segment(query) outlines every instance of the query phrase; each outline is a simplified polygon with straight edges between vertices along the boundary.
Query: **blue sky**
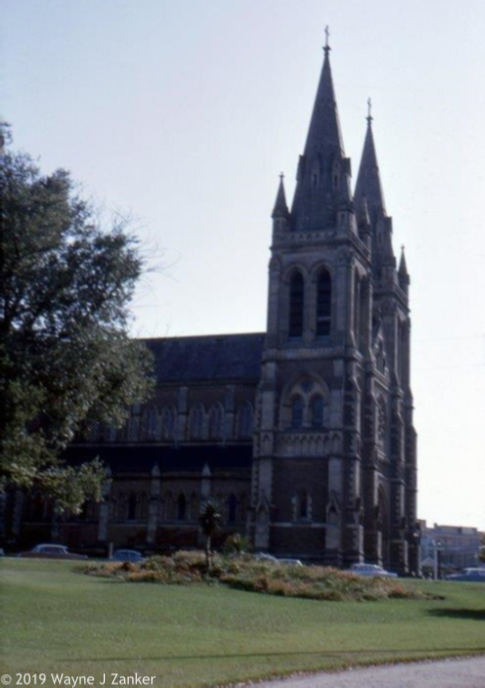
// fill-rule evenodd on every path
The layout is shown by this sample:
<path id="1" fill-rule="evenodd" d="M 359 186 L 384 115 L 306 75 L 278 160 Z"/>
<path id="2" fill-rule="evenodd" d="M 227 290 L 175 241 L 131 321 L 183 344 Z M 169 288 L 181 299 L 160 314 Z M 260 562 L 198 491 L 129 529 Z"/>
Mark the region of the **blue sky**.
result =
<path id="1" fill-rule="evenodd" d="M 16 146 L 33 154 L 46 172 L 65 166 L 100 206 L 130 216 L 154 270 L 145 275 L 133 305 L 133 334 L 149 336 L 264 330 L 271 213 L 280 170 L 286 173 L 287 191 L 291 199 L 298 157 L 303 147 L 321 66 L 325 24 L 331 25 L 332 65 L 346 151 L 356 175 L 364 138 L 367 97 L 372 97 L 375 136 L 388 212 L 394 217 L 394 249 L 405 243 L 411 282 L 413 325 L 413 382 L 419 438 L 420 516 L 432 522 L 485 526 L 485 298 L 485 196 L 484 189 L 485 131 L 485 4 L 480 0 L 410 0 L 390 3 L 383 0 L 205 0 L 4 0 L 1 36 L 1 115 L 12 123 Z"/>

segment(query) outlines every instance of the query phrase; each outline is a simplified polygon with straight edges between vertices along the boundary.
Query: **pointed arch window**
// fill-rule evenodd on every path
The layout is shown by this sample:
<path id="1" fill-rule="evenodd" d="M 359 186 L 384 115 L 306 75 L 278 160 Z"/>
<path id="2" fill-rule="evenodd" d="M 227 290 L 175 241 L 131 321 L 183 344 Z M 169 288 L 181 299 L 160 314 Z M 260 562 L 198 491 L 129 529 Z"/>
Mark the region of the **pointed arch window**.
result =
<path id="1" fill-rule="evenodd" d="M 106 441 L 110 443 L 116 442 L 117 440 L 117 430 L 115 427 L 111 426 L 107 426 L 106 431 Z"/>
<path id="2" fill-rule="evenodd" d="M 309 513 L 308 494 L 305 492 L 303 492 L 300 497 L 299 504 L 299 513 L 298 515 L 300 519 L 304 520 L 309 518 Z"/>
<path id="3" fill-rule="evenodd" d="M 317 428 L 323 427 L 324 423 L 324 400 L 322 396 L 318 395 L 318 396 L 313 397 L 311 404 L 311 421 L 312 427 Z"/>
<path id="4" fill-rule="evenodd" d="M 199 501 L 197 495 L 194 493 L 192 493 L 188 501 L 188 505 L 187 516 L 188 520 L 193 521 L 197 520 L 198 512 L 199 512 L 198 505 Z"/>
<path id="5" fill-rule="evenodd" d="M 134 492 L 129 495 L 128 502 L 128 520 L 136 520 L 137 514 L 137 496 Z"/>
<path id="6" fill-rule="evenodd" d="M 91 425 L 89 436 L 90 441 L 94 443 L 97 443 L 100 439 L 101 432 L 100 431 L 101 428 L 100 423 L 96 422 Z"/>
<path id="7" fill-rule="evenodd" d="M 213 440 L 219 440 L 223 439 L 224 419 L 224 411 L 220 403 L 216 403 L 211 406 L 209 413 L 209 438 Z"/>
<path id="8" fill-rule="evenodd" d="M 317 280 L 316 319 L 316 333 L 317 337 L 324 337 L 330 335 L 331 323 L 331 302 L 332 292 L 331 277 L 328 271 L 325 269 L 320 272 Z"/>
<path id="9" fill-rule="evenodd" d="M 173 406 L 169 405 L 163 410 L 162 419 L 162 436 L 163 440 L 169 441 L 173 441 L 175 439 L 176 421 L 176 412 Z"/>
<path id="10" fill-rule="evenodd" d="M 240 408 L 238 414 L 238 434 L 239 438 L 248 438 L 252 436 L 253 432 L 253 408 L 251 402 L 245 402 Z"/>
<path id="11" fill-rule="evenodd" d="M 289 309 L 289 336 L 293 338 L 301 338 L 303 333 L 304 311 L 304 278 L 300 271 L 295 271 L 290 280 Z"/>
<path id="12" fill-rule="evenodd" d="M 139 416 L 131 416 L 128 422 L 128 442 L 135 442 L 138 440 L 139 436 L 140 424 L 140 420 Z"/>
<path id="13" fill-rule="evenodd" d="M 304 405 L 303 400 L 299 395 L 293 399 L 291 409 L 291 428 L 296 429 L 303 427 L 303 419 Z"/>
<path id="14" fill-rule="evenodd" d="M 204 408 L 202 404 L 198 404 L 192 408 L 190 416 L 190 433 L 191 439 L 195 440 L 199 440 L 203 438 L 204 422 Z"/>
<path id="15" fill-rule="evenodd" d="M 186 498 L 183 493 L 179 495 L 177 502 L 177 521 L 186 521 L 187 503 Z"/>
<path id="16" fill-rule="evenodd" d="M 168 521 L 173 519 L 173 497 L 171 492 L 167 491 L 164 495 L 163 502 L 163 509 L 164 519 Z"/>
<path id="17" fill-rule="evenodd" d="M 127 518 L 128 506 L 128 499 L 124 492 L 118 493 L 115 502 L 115 511 L 117 520 L 124 520 Z"/>
<path id="18" fill-rule="evenodd" d="M 31 498 L 30 507 L 30 517 L 33 522 L 40 521 L 44 520 L 45 505 L 45 501 L 43 497 L 40 492 L 36 492 Z"/>
<path id="19" fill-rule="evenodd" d="M 144 435 L 146 440 L 153 440 L 157 439 L 159 424 L 159 417 L 158 410 L 156 406 L 151 406 L 145 409 L 144 418 Z"/>
<path id="20" fill-rule="evenodd" d="M 139 497 L 138 512 L 138 518 L 143 521 L 147 521 L 148 517 L 148 498 L 146 493 L 142 492 Z"/>

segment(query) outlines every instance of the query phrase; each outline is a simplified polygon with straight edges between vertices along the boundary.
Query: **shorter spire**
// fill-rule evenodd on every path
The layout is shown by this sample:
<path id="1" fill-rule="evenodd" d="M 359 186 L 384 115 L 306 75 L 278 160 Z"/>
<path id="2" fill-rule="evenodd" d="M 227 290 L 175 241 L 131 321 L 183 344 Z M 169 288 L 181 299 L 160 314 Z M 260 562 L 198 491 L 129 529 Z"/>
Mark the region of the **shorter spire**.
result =
<path id="1" fill-rule="evenodd" d="M 280 172 L 280 181 L 274 208 L 271 216 L 273 220 L 274 219 L 284 218 L 288 218 L 290 214 L 287 203 L 284 185 L 284 174 Z"/>
<path id="2" fill-rule="evenodd" d="M 400 278 L 405 278 L 409 280 L 409 275 L 406 262 L 405 255 L 405 247 L 403 244 L 401 247 L 401 254 L 398 272 Z"/>
<path id="3" fill-rule="evenodd" d="M 373 134 L 372 123 L 373 119 L 372 114 L 372 102 L 370 97 L 367 102 L 368 110 L 367 119 L 367 129 L 361 161 L 357 179 L 354 197 L 355 202 L 359 203 L 364 194 L 366 197 L 370 215 L 373 222 L 379 217 L 386 216 L 386 211 L 377 158 Z"/>

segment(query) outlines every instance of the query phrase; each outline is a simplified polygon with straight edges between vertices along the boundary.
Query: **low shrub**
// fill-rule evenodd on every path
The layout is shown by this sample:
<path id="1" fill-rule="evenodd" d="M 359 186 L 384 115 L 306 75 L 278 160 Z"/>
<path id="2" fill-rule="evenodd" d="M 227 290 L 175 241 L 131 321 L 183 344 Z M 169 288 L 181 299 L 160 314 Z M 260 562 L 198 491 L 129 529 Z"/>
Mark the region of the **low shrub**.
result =
<path id="1" fill-rule="evenodd" d="M 153 556 L 138 564 L 126 562 L 121 563 L 87 564 L 84 568 L 84 574 L 115 578 L 129 582 L 145 582 L 176 585 L 205 584 L 219 583 L 235 589 L 265 594 L 329 601 L 355 600 L 360 601 L 375 601 L 387 599 L 416 599 L 430 597 L 411 586 L 398 580 L 379 578 L 364 578 L 352 573 L 330 567 L 314 566 L 295 566 L 257 560 L 246 554 L 237 557 L 214 555 L 210 570 L 207 569 L 205 553 L 201 551 L 179 551 L 171 557 L 163 556 Z"/>
<path id="2" fill-rule="evenodd" d="M 223 551 L 224 555 L 229 556 L 234 554 L 239 555 L 247 552 L 250 548 L 250 543 L 247 537 L 242 536 L 238 533 L 235 533 L 228 536 L 225 541 L 223 547 Z"/>

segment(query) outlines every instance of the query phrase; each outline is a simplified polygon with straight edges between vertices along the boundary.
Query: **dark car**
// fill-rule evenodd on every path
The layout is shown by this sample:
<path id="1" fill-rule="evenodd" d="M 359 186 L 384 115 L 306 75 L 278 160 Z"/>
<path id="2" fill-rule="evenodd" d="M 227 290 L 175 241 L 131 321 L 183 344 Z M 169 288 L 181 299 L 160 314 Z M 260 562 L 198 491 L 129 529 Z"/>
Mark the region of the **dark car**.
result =
<path id="1" fill-rule="evenodd" d="M 56 559 L 79 560 L 86 560 L 88 556 L 71 553 L 66 546 L 57 544 L 38 544 L 31 550 L 27 552 L 22 552 L 17 556 L 24 558 L 37 558 Z"/>
<path id="2" fill-rule="evenodd" d="M 465 568 L 461 573 L 447 575 L 445 579 L 449 581 L 457 581 L 480 582 L 485 582 L 485 568 Z"/>
<path id="3" fill-rule="evenodd" d="M 144 558 L 139 552 L 135 550 L 125 549 L 114 550 L 111 560 L 125 562 L 138 563 L 143 562 Z"/>

